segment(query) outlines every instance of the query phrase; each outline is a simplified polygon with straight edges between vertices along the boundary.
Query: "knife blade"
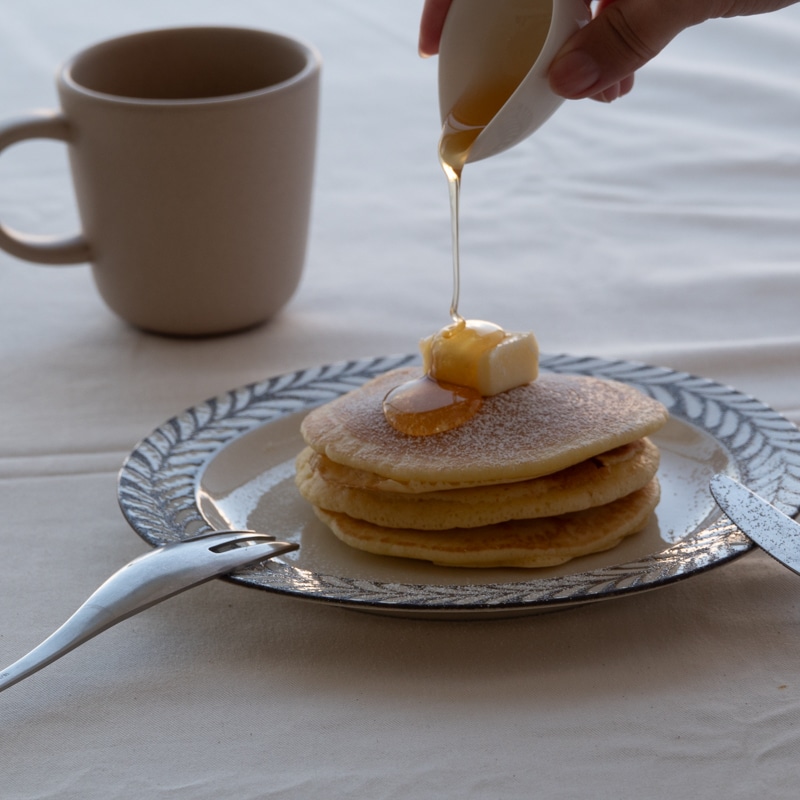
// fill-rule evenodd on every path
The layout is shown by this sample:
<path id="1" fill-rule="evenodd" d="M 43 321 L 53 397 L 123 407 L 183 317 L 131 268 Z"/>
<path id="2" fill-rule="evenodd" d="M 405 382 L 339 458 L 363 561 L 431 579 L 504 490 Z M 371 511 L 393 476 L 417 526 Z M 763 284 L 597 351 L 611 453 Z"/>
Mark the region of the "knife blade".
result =
<path id="1" fill-rule="evenodd" d="M 792 519 L 766 500 L 729 476 L 718 474 L 713 477 L 710 483 L 711 493 L 722 510 L 741 531 L 772 557 L 800 576 L 800 524 Z"/>

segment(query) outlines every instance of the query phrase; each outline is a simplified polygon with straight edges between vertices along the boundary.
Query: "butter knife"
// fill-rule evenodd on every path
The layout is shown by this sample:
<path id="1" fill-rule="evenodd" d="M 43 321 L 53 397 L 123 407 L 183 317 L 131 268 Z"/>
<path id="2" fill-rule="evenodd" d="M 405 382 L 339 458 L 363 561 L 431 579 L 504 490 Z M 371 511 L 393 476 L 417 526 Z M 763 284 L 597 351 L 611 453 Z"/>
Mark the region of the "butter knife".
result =
<path id="1" fill-rule="evenodd" d="M 795 573 L 800 574 L 800 524 L 782 512 L 773 505 L 737 481 L 726 475 L 718 474 L 713 477 L 710 483 L 711 493 L 720 507 L 744 534 L 775 559 Z"/>

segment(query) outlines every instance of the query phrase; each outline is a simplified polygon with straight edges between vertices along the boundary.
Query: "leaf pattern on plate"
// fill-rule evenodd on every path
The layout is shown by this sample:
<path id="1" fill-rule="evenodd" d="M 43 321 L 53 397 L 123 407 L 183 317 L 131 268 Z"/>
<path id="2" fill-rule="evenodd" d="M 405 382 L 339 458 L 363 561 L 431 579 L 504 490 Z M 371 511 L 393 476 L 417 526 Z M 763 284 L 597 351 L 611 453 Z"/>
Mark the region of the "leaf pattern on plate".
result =
<path id="1" fill-rule="evenodd" d="M 235 389 L 189 409 L 161 425 L 133 449 L 119 473 L 118 492 L 121 509 L 136 533 L 153 545 L 176 541 L 210 530 L 197 505 L 196 490 L 204 469 L 222 448 L 255 428 L 338 397 L 386 370 L 419 362 L 416 356 L 402 355 L 348 361 L 293 372 Z M 661 552 L 634 562 L 562 576 L 504 583 L 443 585 L 382 582 L 316 573 L 277 561 L 238 573 L 229 580 L 271 591 L 373 611 L 430 614 L 532 612 L 614 597 L 661 586 L 727 562 L 751 549 L 754 545 L 721 513 Z M 793 516 L 800 505 L 800 433 L 794 425 L 760 401 L 711 380 L 642 363 L 565 355 L 541 356 L 540 367 L 545 371 L 602 377 L 630 384 L 665 404 L 673 416 L 708 433 L 727 450 L 742 482 Z"/>

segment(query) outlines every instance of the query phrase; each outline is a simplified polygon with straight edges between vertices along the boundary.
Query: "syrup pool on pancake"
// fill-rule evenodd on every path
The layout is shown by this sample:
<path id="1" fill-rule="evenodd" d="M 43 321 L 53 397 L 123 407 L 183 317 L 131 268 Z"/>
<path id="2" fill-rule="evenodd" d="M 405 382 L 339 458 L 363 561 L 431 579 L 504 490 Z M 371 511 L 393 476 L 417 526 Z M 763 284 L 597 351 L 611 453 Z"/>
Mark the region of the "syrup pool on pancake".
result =
<path id="1" fill-rule="evenodd" d="M 507 333 L 497 325 L 483 321 L 459 319 L 421 342 L 424 375 L 399 385 L 387 394 L 383 404 L 385 418 L 395 429 L 412 436 L 432 435 L 456 428 L 472 419 L 481 409 L 484 399 L 532 381 L 538 374 L 538 347 L 533 333 Z"/>

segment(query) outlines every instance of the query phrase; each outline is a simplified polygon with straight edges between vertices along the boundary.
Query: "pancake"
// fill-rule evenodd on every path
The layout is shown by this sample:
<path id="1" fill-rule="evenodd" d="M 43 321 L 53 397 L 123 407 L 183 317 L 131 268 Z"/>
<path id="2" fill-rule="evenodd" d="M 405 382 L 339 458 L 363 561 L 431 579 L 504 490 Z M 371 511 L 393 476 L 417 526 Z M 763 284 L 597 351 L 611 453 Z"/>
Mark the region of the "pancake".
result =
<path id="1" fill-rule="evenodd" d="M 485 526 L 515 519 L 527 519 L 555 516 L 609 503 L 644 487 L 655 476 L 659 462 L 659 449 L 645 438 L 546 476 L 510 483 L 414 493 L 380 489 L 380 477 L 335 464 L 311 448 L 305 448 L 297 458 L 297 486 L 303 496 L 314 505 L 331 512 L 339 512 L 383 527 L 439 530 Z"/>
<path id="2" fill-rule="evenodd" d="M 411 437 L 394 430 L 384 417 L 381 401 L 391 389 L 422 374 L 421 368 L 404 368 L 381 375 L 359 388 L 309 412 L 300 429 L 307 444 L 333 462 L 406 484 L 414 492 L 416 483 L 424 487 L 452 488 L 527 480 L 556 472 L 656 432 L 667 420 L 667 411 L 661 404 L 626 384 L 585 376 L 541 374 L 535 382 L 484 399 L 483 407 L 473 419 L 459 428 L 425 437 Z"/>
<path id="3" fill-rule="evenodd" d="M 482 527 L 431 532 L 408 529 L 385 528 L 335 512 L 329 512 L 315 507 L 316 514 L 347 545 L 373 554 L 429 561 L 442 566 L 479 568 L 500 567 L 538 568 L 556 566 L 577 557 L 610 549 L 645 526 L 659 499 L 660 491 L 657 479 L 653 479 L 647 486 L 625 497 L 605 505 L 559 516 L 530 520 L 519 520 Z"/>
<path id="4" fill-rule="evenodd" d="M 348 546 L 379 555 L 416 559 L 454 567 L 545 567 L 611 548 L 646 525 L 659 500 L 658 449 L 648 437 L 664 425 L 669 415 L 663 405 L 626 384 L 586 376 L 542 374 L 532 383 L 485 398 L 478 413 L 458 428 L 426 436 L 410 436 L 393 429 L 383 414 L 383 399 L 393 388 L 423 375 L 419 367 L 391 371 L 310 412 L 300 427 L 307 446 L 297 457 L 296 485 L 321 520 Z"/>

